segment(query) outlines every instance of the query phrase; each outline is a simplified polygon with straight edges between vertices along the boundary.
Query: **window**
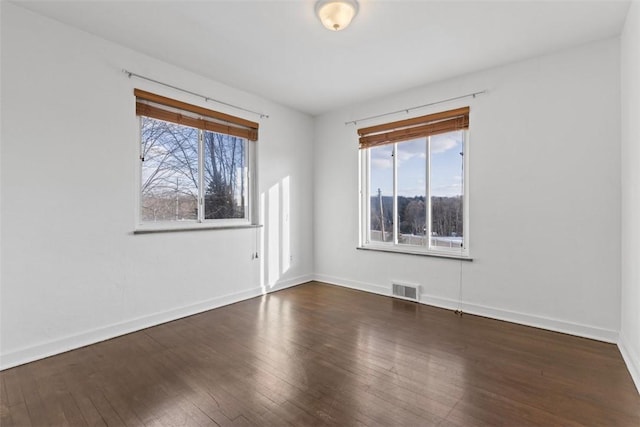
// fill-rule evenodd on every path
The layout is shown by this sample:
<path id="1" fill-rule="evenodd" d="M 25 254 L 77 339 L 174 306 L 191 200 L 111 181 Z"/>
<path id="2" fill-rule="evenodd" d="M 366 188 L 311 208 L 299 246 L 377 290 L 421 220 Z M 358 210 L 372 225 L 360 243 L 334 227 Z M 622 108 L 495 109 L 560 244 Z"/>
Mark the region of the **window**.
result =
<path id="1" fill-rule="evenodd" d="M 142 228 L 194 228 L 206 226 L 239 226 L 252 224 L 253 193 L 254 143 L 257 139 L 258 124 L 249 121 L 170 99 L 136 89 L 136 109 L 140 122 L 140 188 L 139 221 Z"/>
<path id="2" fill-rule="evenodd" d="M 421 117 L 360 129 L 361 187 L 361 244 L 363 248 L 459 257 L 468 257 L 468 193 L 466 189 L 466 173 L 469 118 L 469 107 Z"/>

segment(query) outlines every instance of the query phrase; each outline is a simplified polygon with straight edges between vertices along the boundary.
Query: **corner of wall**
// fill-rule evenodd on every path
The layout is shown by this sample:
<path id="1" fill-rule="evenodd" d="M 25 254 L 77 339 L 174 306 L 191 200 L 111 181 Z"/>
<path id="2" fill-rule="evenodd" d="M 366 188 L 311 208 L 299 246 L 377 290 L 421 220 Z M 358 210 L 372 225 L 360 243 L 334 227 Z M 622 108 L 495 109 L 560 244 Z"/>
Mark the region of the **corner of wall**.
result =
<path id="1" fill-rule="evenodd" d="M 618 344 L 617 344 L 624 361 L 630 373 L 632 379 L 634 383 L 639 394 L 640 394 L 640 355 L 638 355 L 629 344 L 624 334 L 620 334 Z"/>
<path id="2" fill-rule="evenodd" d="M 640 113 L 640 24 L 640 2 L 632 1 L 630 5 L 620 39 L 621 105 L 621 254 L 620 262 L 621 274 L 621 329 L 618 346 L 625 362 L 640 394 L 640 272 L 637 267 L 637 260 L 640 253 L 640 228 L 636 220 L 640 212 L 640 199 L 636 190 L 640 184 L 640 174 L 636 166 L 640 158 L 640 129 L 637 118 Z"/>

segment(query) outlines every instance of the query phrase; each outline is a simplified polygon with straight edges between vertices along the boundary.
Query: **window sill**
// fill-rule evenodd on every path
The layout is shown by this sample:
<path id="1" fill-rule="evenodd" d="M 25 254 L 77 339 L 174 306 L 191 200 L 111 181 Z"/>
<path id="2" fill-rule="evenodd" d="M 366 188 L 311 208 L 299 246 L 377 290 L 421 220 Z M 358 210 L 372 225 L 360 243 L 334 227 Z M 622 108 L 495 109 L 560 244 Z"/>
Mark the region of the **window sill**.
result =
<path id="1" fill-rule="evenodd" d="M 360 250 L 382 252 L 401 254 L 422 256 L 431 257 L 445 258 L 471 262 L 474 259 L 467 255 L 462 255 L 454 253 L 439 252 L 431 251 L 423 251 L 407 249 L 399 249 L 387 247 L 375 246 L 357 246 L 356 249 Z"/>
<path id="2" fill-rule="evenodd" d="M 207 230 L 221 230 L 242 229 L 261 228 L 263 225 L 251 224 L 233 224 L 221 225 L 199 224 L 198 225 L 182 226 L 143 226 L 138 228 L 133 231 L 133 235 L 142 234 L 162 233 L 171 232 L 183 232 Z"/>

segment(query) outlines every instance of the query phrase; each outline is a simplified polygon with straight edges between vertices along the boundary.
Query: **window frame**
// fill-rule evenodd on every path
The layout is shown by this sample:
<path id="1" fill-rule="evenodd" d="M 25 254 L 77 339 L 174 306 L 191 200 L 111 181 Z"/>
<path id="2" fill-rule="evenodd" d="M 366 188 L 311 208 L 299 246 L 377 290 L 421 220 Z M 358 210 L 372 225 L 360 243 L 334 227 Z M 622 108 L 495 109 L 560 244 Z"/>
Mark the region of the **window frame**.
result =
<path id="1" fill-rule="evenodd" d="M 427 235 L 427 244 L 422 246 L 402 244 L 397 241 L 399 237 L 397 216 L 398 204 L 398 144 L 413 141 L 417 138 L 391 143 L 393 151 L 393 237 L 391 242 L 375 241 L 371 240 L 371 149 L 376 146 L 359 149 L 359 188 L 360 192 L 359 203 L 360 213 L 359 244 L 358 249 L 362 249 L 418 255 L 432 256 L 467 260 L 471 260 L 469 248 L 469 238 L 470 234 L 469 219 L 469 129 L 462 129 L 463 135 L 463 180 L 462 185 L 463 193 L 462 197 L 463 209 L 463 246 L 459 248 L 436 248 L 431 245 L 432 215 L 432 205 L 430 185 L 431 161 L 431 136 L 426 136 L 426 152 L 425 195 Z"/>
<path id="2" fill-rule="evenodd" d="M 137 155 L 138 161 L 136 166 L 135 209 L 135 221 L 134 234 L 162 232 L 220 229 L 251 228 L 259 227 L 257 222 L 259 218 L 257 195 L 258 186 L 257 179 L 257 130 L 255 139 L 235 135 L 231 135 L 239 138 L 243 141 L 247 175 L 246 204 L 243 218 L 229 218 L 205 219 L 205 175 L 204 166 L 205 146 L 204 135 L 206 131 L 225 135 L 225 132 L 217 132 L 170 121 L 166 122 L 191 128 L 198 130 L 198 177 L 197 218 L 185 220 L 144 221 L 142 216 L 143 212 L 142 205 L 143 201 L 142 186 L 143 162 L 142 131 L 143 117 L 155 120 L 166 121 L 141 114 L 136 114 L 137 132 Z"/>

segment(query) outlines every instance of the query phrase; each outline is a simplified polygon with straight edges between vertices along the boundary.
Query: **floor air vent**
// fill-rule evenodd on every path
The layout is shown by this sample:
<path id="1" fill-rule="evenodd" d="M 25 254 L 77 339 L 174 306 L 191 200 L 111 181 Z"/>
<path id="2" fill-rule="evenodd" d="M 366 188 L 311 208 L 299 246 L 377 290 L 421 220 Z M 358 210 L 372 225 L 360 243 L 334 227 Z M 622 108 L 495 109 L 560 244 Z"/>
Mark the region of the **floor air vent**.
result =
<path id="1" fill-rule="evenodd" d="M 418 301 L 419 293 L 419 287 L 415 286 L 399 284 L 394 283 L 392 286 L 392 296 L 405 299 L 414 301 Z"/>

